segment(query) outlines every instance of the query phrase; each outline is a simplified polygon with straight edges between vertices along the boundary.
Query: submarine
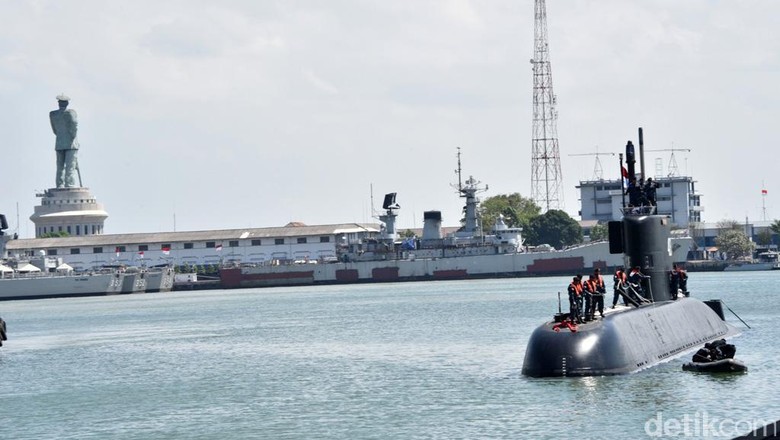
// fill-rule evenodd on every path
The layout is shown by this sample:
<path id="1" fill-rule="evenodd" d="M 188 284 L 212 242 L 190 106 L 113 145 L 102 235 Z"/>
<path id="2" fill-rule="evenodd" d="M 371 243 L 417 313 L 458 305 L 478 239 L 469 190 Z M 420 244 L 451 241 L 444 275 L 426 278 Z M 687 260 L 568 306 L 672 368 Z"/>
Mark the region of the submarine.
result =
<path id="1" fill-rule="evenodd" d="M 645 276 L 633 295 L 624 295 L 628 305 L 613 309 L 606 309 L 603 317 L 577 325 L 569 314 L 558 313 L 553 320 L 542 324 L 532 332 L 527 345 L 522 371 L 523 375 L 531 377 L 566 377 L 616 375 L 636 372 L 678 357 L 709 342 L 739 335 L 740 330 L 725 321 L 721 303 L 717 300 L 703 301 L 673 292 L 669 282 L 672 266 L 671 222 L 669 216 L 656 214 L 655 206 L 634 207 L 626 204 L 624 195 L 622 221 L 613 221 L 608 224 L 610 254 L 623 253 L 625 268 L 639 267 Z M 629 181 L 636 182 L 636 160 L 634 146 L 630 140 L 626 146 L 626 163 Z M 639 128 L 640 169 L 644 175 L 642 128 Z M 623 170 L 623 154 L 619 159 Z"/>

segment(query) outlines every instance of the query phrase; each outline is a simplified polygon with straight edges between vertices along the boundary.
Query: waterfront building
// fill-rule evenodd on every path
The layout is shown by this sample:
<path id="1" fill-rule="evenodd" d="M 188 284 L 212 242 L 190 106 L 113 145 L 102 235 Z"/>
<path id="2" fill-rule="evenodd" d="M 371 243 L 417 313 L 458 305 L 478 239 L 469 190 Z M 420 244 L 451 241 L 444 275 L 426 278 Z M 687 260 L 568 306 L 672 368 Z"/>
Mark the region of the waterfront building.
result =
<path id="1" fill-rule="evenodd" d="M 378 224 L 351 223 L 330 225 L 309 226 L 298 223 L 291 223 L 283 227 L 255 228 L 205 231 L 117 234 L 78 235 L 74 236 L 9 240 L 6 245 L 9 256 L 19 258 L 42 255 L 58 257 L 78 271 L 109 265 L 153 266 L 163 264 L 188 265 L 221 264 L 263 265 L 270 264 L 312 264 L 335 261 L 338 249 L 363 242 L 376 237 L 381 230 Z"/>
<path id="2" fill-rule="evenodd" d="M 653 178 L 658 183 L 657 196 L 657 210 L 658 214 L 670 216 L 673 224 L 679 228 L 687 228 L 691 224 L 701 222 L 701 213 L 703 209 L 701 202 L 701 194 L 696 192 L 694 178 L 687 176 Z M 577 187 L 580 191 L 581 208 L 579 213 L 583 221 L 594 220 L 604 223 L 610 221 L 616 221 L 622 219 L 623 194 L 621 180 L 603 180 L 581 181 Z"/>

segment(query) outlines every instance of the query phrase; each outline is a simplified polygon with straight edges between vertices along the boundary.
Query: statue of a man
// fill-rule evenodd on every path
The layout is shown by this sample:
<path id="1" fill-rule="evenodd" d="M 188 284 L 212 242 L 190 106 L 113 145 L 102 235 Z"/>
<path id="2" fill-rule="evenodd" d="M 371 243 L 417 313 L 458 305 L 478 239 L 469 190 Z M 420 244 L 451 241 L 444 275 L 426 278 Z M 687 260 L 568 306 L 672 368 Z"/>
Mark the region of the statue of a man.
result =
<path id="1" fill-rule="evenodd" d="M 56 97 L 60 109 L 49 112 L 50 120 L 53 131 L 56 137 L 55 148 L 57 156 L 57 165 L 56 184 L 57 188 L 70 187 L 76 187 L 75 177 L 78 170 L 77 155 L 79 144 L 77 138 L 77 116 L 75 111 L 67 108 L 70 99 L 63 94 Z M 80 175 L 79 177 L 79 187 L 80 185 Z"/>

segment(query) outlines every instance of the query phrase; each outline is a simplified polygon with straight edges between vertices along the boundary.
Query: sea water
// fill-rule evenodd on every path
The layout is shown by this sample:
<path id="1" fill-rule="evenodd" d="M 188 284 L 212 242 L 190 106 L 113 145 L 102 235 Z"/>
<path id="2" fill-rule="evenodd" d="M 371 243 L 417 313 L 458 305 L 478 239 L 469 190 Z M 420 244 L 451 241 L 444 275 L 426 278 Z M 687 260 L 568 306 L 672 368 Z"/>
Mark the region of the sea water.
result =
<path id="1" fill-rule="evenodd" d="M 521 375 L 526 342 L 534 328 L 557 312 L 557 292 L 565 293 L 568 277 L 224 290 L 0 302 L 0 314 L 8 323 L 9 339 L 0 351 L 0 439 L 309 439 L 517 438 L 550 439 L 650 438 L 654 436 L 729 438 L 746 432 L 754 424 L 780 419 L 780 372 L 778 290 L 780 271 L 747 273 L 692 273 L 688 286 L 699 299 L 720 298 L 752 327 L 749 331 L 729 312 L 728 321 L 745 330 L 736 340 L 737 356 L 749 366 L 748 374 L 714 375 L 683 372 L 681 366 L 691 355 L 633 374 L 609 377 L 533 379 Z"/>

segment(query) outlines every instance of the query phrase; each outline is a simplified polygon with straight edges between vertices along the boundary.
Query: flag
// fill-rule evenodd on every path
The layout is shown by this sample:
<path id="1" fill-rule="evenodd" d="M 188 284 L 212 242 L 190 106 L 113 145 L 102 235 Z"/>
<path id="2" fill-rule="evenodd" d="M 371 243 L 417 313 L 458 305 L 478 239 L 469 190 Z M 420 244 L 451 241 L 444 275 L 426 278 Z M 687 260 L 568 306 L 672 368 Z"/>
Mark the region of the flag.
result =
<path id="1" fill-rule="evenodd" d="M 170 247 L 166 246 L 161 248 L 163 254 L 166 255 L 170 255 Z"/>
<path id="2" fill-rule="evenodd" d="M 139 251 L 138 254 L 140 258 L 143 258 L 144 257 L 144 253 L 143 251 Z"/>
<path id="3" fill-rule="evenodd" d="M 217 244 L 215 248 L 217 252 L 221 252 L 223 247 L 222 244 Z"/>
<path id="4" fill-rule="evenodd" d="M 762 189 L 762 195 L 767 195 L 768 193 L 769 192 L 765 189 Z"/>
<path id="5" fill-rule="evenodd" d="M 116 247 L 115 249 L 116 257 L 119 258 L 120 254 L 120 247 Z"/>
<path id="6" fill-rule="evenodd" d="M 621 171 L 623 180 L 623 187 L 626 188 L 628 187 L 628 172 L 626 168 L 625 167 L 621 167 Z"/>

